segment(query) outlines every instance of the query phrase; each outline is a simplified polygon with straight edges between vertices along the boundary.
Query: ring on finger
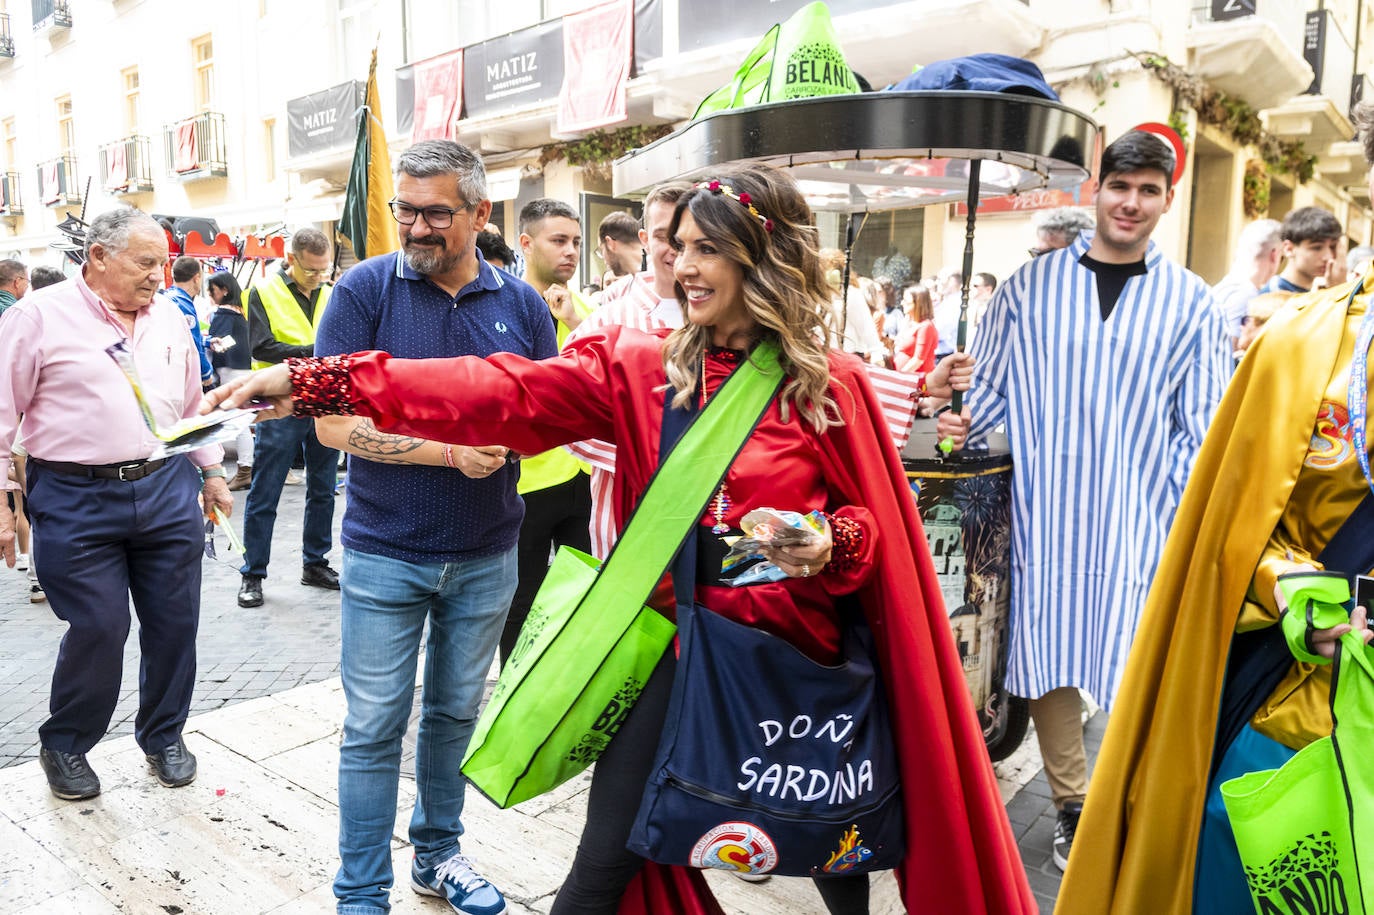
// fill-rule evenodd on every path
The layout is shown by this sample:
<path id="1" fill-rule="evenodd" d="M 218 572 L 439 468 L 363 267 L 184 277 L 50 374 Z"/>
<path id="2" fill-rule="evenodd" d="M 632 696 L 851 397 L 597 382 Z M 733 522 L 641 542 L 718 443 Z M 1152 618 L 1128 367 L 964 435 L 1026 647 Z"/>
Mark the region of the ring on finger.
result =
<path id="1" fill-rule="evenodd" d="M 803 564 L 802 571 L 802 577 L 809 577 L 811 574 L 811 568 L 809 564 Z"/>

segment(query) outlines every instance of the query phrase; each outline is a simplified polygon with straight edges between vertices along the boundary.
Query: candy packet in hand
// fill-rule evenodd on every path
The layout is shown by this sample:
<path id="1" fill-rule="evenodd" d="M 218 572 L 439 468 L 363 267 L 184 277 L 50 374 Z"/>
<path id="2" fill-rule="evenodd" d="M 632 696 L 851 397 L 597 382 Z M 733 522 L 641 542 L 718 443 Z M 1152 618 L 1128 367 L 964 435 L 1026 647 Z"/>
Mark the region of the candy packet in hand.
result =
<path id="1" fill-rule="evenodd" d="M 740 523 L 745 535 L 736 540 L 722 562 L 722 582 L 733 587 L 784 580 L 786 573 L 765 559 L 762 550 L 765 545 L 777 548 L 786 548 L 813 542 L 823 537 L 827 523 L 823 513 L 817 509 L 805 514 L 768 508 L 758 508 L 746 514 Z"/>

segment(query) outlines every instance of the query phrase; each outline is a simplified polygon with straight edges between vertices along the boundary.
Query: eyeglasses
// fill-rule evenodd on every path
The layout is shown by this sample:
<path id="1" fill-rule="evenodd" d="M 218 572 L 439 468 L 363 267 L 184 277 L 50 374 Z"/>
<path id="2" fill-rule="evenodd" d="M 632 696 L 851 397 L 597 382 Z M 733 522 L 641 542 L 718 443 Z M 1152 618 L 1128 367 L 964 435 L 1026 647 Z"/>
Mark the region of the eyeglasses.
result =
<path id="1" fill-rule="evenodd" d="M 439 206 L 434 206 L 419 208 L 392 199 L 388 205 L 394 219 L 402 225 L 413 225 L 419 216 L 423 216 L 425 223 L 432 229 L 445 229 L 452 225 L 454 215 L 471 208 L 470 204 L 456 209 Z"/>
<path id="2" fill-rule="evenodd" d="M 331 272 L 331 268 L 327 268 L 316 270 L 307 269 L 302 267 L 298 267 L 299 272 L 307 276 L 322 277 L 326 276 Z"/>
<path id="3" fill-rule="evenodd" d="M 1044 247 L 1032 247 L 1027 249 L 1028 255 L 1032 258 L 1036 258 L 1045 254 L 1054 249 L 1045 247 Z"/>

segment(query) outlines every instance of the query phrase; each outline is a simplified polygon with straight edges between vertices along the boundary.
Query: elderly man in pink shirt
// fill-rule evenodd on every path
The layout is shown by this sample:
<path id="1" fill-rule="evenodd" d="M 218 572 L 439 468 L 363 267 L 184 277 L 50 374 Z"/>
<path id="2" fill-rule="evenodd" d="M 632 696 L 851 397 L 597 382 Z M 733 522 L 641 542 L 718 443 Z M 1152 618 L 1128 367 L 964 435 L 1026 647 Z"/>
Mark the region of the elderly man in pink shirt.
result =
<path id="1" fill-rule="evenodd" d="M 201 400 L 199 358 L 178 308 L 156 295 L 169 252 L 163 229 L 147 215 L 126 207 L 98 216 L 88 229 L 82 275 L 34 293 L 10 309 L 0 327 L 0 479 L 8 472 L 18 413 L 23 415 L 29 512 L 35 520 L 32 557 L 54 613 L 69 624 L 56 660 L 48 719 L 40 728 L 40 761 L 54 796 L 73 801 L 98 795 L 101 786 L 85 755 L 105 735 L 119 695 L 130 595 L 140 622 L 140 700 L 134 734 L 160 784 L 172 788 L 191 783 L 197 763 L 180 737 L 193 691 L 204 535 L 198 496 L 206 516 L 232 510 L 218 445 L 150 461 L 158 442 L 146 425 L 130 385 L 105 348 L 122 341 L 130 351 L 158 427 L 196 414 Z M 0 508 L 0 550 L 11 567 L 15 562 L 13 514 Z"/>

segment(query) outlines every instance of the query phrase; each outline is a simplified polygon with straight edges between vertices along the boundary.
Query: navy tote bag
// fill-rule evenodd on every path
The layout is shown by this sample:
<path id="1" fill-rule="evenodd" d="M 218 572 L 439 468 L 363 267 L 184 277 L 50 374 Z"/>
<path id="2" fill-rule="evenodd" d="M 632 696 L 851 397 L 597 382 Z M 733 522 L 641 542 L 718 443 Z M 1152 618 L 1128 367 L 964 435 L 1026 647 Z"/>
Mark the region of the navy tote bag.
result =
<path id="1" fill-rule="evenodd" d="M 627 848 L 661 864 L 796 876 L 847 875 L 897 867 L 904 850 L 900 778 L 881 680 L 874 665 L 871 637 L 857 609 L 845 613 L 843 660 L 835 666 L 819 665 L 785 640 L 682 600 L 693 591 L 697 538 L 691 537 L 673 569 L 678 592 L 680 654 L 664 732 Z"/>

